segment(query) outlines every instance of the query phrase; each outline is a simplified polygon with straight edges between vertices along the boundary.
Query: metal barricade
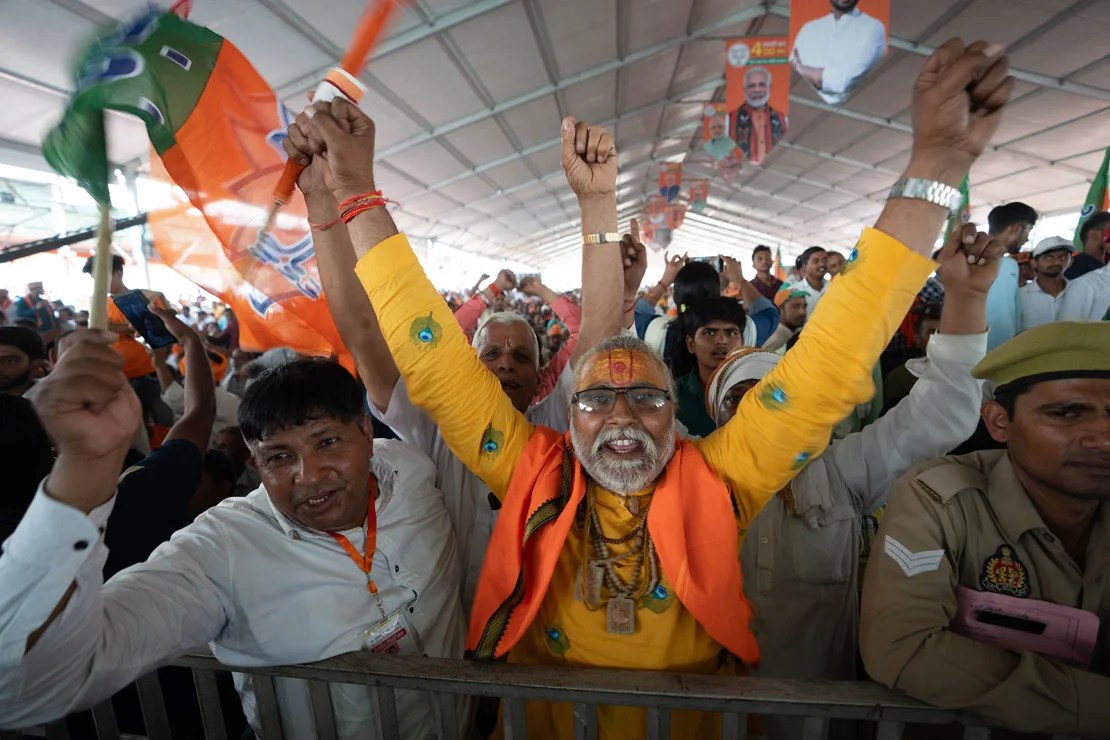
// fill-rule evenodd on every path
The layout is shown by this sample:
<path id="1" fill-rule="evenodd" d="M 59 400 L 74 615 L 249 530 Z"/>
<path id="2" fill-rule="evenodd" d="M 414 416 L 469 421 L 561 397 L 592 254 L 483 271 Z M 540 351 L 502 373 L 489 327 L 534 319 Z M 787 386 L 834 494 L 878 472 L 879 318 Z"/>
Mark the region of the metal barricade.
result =
<path id="1" fill-rule="evenodd" d="M 546 666 L 351 653 L 311 664 L 246 669 L 222 665 L 206 650 L 191 653 L 172 663 L 192 670 L 207 740 L 225 740 L 224 722 L 216 685 L 216 672 L 230 670 L 251 675 L 257 702 L 261 735 L 268 740 L 282 737 L 281 722 L 273 678 L 296 678 L 308 681 L 310 702 L 320 740 L 334 740 L 337 736 L 328 683 L 355 684 L 369 686 L 377 718 L 376 737 L 385 740 L 400 738 L 394 691 L 401 688 L 441 695 L 500 698 L 506 740 L 525 739 L 524 709 L 526 700 L 565 702 L 573 706 L 575 740 L 597 739 L 597 709 L 601 704 L 645 708 L 649 740 L 669 740 L 671 712 L 676 709 L 720 713 L 723 740 L 746 740 L 749 715 L 804 718 L 802 740 L 823 739 L 829 720 L 860 720 L 874 723 L 876 740 L 899 740 L 906 724 L 964 725 L 963 740 L 986 740 L 992 736 L 989 726 L 976 715 L 931 707 L 870 682 L 827 682 Z M 156 672 L 136 682 L 150 740 L 171 740 Z M 100 740 L 120 739 L 110 700 L 92 708 Z M 34 737 L 68 738 L 64 721 L 33 730 Z M 443 738 L 459 737 L 458 728 L 451 725 L 453 718 L 439 717 L 438 735 Z M 0 740 L 20 735 L 0 732 Z"/>

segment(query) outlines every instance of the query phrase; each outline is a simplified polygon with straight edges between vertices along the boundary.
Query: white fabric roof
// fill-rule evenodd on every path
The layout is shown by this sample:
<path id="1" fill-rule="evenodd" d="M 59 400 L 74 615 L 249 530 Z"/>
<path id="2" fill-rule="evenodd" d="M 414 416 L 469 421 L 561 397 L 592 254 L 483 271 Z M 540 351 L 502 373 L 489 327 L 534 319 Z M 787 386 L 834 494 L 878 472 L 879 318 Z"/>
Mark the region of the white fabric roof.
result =
<path id="1" fill-rule="evenodd" d="M 749 35 L 787 35 L 788 4 L 739 0 L 409 0 L 362 76 L 369 89 L 364 107 L 378 123 L 378 186 L 405 206 L 395 217 L 408 234 L 479 254 L 555 270 L 577 265 L 579 242 L 574 199 L 562 178 L 558 154 L 559 122 L 567 114 L 614 128 L 621 158 L 620 205 L 622 220 L 637 213 L 655 186 L 660 161 L 686 161 L 688 173 L 712 174 L 697 148 L 703 103 L 723 99 L 724 38 Z M 802 79 L 793 80 L 788 137 L 759 168 L 747 165 L 735 183 L 712 179 L 708 209 L 675 232 L 672 249 L 746 256 L 756 243 L 781 243 L 787 256 L 810 244 L 849 249 L 863 227 L 874 222 L 888 187 L 909 158 L 910 86 L 931 48 L 950 36 L 985 37 L 1007 44 L 1018 85 L 994 144 L 971 171 L 973 214 L 981 222 L 992 205 L 1019 198 L 1049 215 L 1078 210 L 1110 137 L 1110 60 L 1090 29 L 1110 25 L 1110 0 L 892 0 L 890 52 L 841 110 L 825 106 Z M 60 117 L 69 87 L 69 59 L 99 24 L 128 17 L 145 6 L 145 0 L 4 0 L 0 13 L 0 163 L 44 168 L 38 149 L 42 136 Z M 238 46 L 291 107 L 300 109 L 320 76 L 340 56 L 363 5 L 362 0 L 194 0 L 191 19 L 222 34 Z M 114 114 L 110 121 L 112 161 L 140 168 L 148 146 L 139 121 Z M 18 203 L 0 206 L 0 227 L 46 230 L 49 211 L 20 194 L 18 184 L 8 183 Z"/>

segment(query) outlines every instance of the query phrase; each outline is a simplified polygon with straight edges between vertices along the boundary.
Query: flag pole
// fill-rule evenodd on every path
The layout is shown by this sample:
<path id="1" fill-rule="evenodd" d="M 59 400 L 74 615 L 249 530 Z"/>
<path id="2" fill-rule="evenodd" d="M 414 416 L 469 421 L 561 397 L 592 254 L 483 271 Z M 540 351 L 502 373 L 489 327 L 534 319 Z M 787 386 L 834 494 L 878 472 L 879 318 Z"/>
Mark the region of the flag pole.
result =
<path id="1" fill-rule="evenodd" d="M 108 326 L 107 314 L 108 286 L 112 259 L 111 246 L 112 222 L 110 216 L 110 202 L 103 202 L 99 204 L 100 210 L 100 223 L 93 266 L 93 290 L 90 305 L 89 328 L 106 330 Z"/>

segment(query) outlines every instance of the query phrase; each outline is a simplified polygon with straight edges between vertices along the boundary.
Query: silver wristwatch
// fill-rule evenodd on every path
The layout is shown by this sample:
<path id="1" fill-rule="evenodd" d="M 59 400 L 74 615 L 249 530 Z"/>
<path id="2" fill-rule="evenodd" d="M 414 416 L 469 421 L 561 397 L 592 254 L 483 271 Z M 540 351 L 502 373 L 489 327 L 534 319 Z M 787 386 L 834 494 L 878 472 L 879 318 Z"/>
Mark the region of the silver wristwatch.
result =
<path id="1" fill-rule="evenodd" d="M 924 200 L 947 209 L 951 217 L 959 212 L 962 196 L 958 188 L 954 188 L 941 182 L 911 177 L 899 180 L 892 187 L 887 198 L 908 198 Z"/>

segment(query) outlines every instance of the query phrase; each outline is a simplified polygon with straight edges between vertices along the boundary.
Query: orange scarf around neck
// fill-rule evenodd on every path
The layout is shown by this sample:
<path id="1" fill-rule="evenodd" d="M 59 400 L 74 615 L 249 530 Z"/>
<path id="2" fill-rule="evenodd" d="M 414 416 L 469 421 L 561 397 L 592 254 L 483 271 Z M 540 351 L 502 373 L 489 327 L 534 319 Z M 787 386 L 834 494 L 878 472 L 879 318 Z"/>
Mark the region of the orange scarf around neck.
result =
<path id="1" fill-rule="evenodd" d="M 570 439 L 550 429 L 537 427 L 516 467 L 487 551 L 472 611 L 467 642 L 468 656 L 481 659 L 502 658 L 517 644 L 535 618 L 548 589 L 557 562 L 587 488 L 587 480 L 572 451 Z M 648 518 L 648 528 L 659 555 L 661 568 L 678 599 L 713 639 L 747 664 L 758 662 L 758 647 L 749 626 L 752 611 L 743 594 L 735 513 L 729 490 L 690 442 L 679 441 L 674 455 L 656 485 Z"/>

